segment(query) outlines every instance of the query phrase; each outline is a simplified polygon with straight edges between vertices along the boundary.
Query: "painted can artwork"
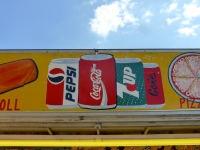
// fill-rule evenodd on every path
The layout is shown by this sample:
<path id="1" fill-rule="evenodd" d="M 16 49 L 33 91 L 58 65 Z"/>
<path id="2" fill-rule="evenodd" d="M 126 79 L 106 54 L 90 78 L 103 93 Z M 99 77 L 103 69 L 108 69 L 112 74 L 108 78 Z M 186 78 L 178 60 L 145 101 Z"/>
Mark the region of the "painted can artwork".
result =
<path id="1" fill-rule="evenodd" d="M 92 51 L 36 51 L 0 52 L 0 111 L 69 111 L 76 112 L 93 111 L 97 110 L 102 111 L 106 110 L 111 112 L 110 108 L 117 111 L 154 110 L 175 110 L 200 109 L 200 49 L 195 52 L 184 53 L 180 51 L 154 51 L 150 52 L 144 51 L 125 51 L 115 50 L 117 51 L 108 50 L 103 53 L 96 54 Z"/>
<path id="2" fill-rule="evenodd" d="M 160 108 L 164 106 L 165 102 L 163 87 L 161 73 L 160 69 L 158 65 L 159 64 L 153 63 L 144 63 L 145 81 L 145 90 L 147 102 L 147 105 L 144 107 L 151 108 Z"/>
<path id="3" fill-rule="evenodd" d="M 144 79 L 144 72 L 143 65 L 140 59 L 135 58 L 133 59 L 116 59 L 116 66 L 117 86 L 117 107 L 122 108 L 131 107 L 135 107 L 139 108 L 140 107 L 144 107 L 145 104 L 146 106 L 146 97 Z"/>
<path id="4" fill-rule="evenodd" d="M 80 68 L 79 77 L 80 75 L 79 84 L 79 97 L 78 102 L 80 106 L 80 107 L 84 108 L 95 109 L 104 109 L 115 108 L 116 106 L 116 88 L 115 63 L 114 59 L 112 55 L 102 54 L 98 54 L 100 55 L 86 55 L 82 56 L 79 63 Z"/>
<path id="5" fill-rule="evenodd" d="M 61 59 L 53 59 L 49 65 L 48 70 L 47 91 L 46 94 L 46 105 L 50 108 L 77 108 L 78 106 L 78 95 L 79 67 L 79 59 L 68 59 L 65 58 Z"/>

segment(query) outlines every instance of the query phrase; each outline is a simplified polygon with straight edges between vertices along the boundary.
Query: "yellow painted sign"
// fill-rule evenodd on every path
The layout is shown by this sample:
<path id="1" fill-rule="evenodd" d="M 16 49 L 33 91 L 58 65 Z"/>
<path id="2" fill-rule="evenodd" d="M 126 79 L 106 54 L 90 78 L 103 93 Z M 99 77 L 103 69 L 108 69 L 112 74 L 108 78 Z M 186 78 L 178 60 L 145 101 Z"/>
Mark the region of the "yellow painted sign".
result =
<path id="1" fill-rule="evenodd" d="M 197 51 L 193 53 L 189 52 L 171 51 L 167 52 L 159 51 L 154 52 L 136 51 L 99 51 L 98 54 L 93 51 L 72 51 L 5 51 L 0 52 L 0 111 L 45 111 L 95 111 L 100 110 L 104 111 L 137 110 L 171 110 L 196 109 L 200 109 L 200 55 Z"/>

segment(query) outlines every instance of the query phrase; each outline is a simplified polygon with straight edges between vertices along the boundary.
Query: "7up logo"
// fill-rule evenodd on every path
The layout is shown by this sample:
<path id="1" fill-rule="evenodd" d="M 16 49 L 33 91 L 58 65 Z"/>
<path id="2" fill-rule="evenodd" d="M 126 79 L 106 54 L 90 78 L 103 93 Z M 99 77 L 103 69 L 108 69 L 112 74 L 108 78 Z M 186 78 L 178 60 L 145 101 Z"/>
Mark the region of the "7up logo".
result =
<path id="1" fill-rule="evenodd" d="M 135 81 L 136 79 L 136 74 L 132 73 L 132 69 L 130 67 L 126 67 L 124 68 L 123 77 L 123 84 L 117 82 L 117 95 L 122 98 L 123 98 L 124 93 L 126 93 L 135 97 L 139 98 L 139 92 L 136 90 L 137 88 Z"/>

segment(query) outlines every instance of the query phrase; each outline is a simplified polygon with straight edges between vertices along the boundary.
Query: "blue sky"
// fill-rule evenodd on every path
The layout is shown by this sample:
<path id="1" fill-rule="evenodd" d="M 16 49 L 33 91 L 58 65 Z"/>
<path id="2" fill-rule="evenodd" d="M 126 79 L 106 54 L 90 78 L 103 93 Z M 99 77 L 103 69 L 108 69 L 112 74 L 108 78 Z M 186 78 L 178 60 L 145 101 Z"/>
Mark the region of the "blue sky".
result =
<path id="1" fill-rule="evenodd" d="M 0 0 L 0 49 L 74 49 L 113 48 L 200 48 L 200 0 L 128 0 Z"/>

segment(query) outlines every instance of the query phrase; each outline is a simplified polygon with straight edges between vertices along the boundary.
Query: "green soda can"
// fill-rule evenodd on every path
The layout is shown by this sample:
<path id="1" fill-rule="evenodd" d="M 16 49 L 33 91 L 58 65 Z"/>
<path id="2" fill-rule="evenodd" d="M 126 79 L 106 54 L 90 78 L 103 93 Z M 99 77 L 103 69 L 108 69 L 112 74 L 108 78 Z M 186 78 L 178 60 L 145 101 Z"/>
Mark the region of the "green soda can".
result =
<path id="1" fill-rule="evenodd" d="M 136 58 L 127 58 L 123 59 L 116 59 L 116 68 L 117 96 L 117 108 L 141 108 L 145 107 L 146 103 L 145 83 L 144 82 L 144 70 L 143 65 L 140 59 Z"/>

